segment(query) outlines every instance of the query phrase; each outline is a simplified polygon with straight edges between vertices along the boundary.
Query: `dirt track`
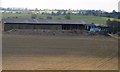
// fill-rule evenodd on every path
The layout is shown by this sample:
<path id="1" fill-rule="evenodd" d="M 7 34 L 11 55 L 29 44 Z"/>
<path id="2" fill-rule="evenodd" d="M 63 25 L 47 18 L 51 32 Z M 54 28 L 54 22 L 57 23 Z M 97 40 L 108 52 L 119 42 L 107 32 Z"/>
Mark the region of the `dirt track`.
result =
<path id="1" fill-rule="evenodd" d="M 3 38 L 3 70 L 117 70 L 118 68 L 118 49 L 117 40 L 113 39 L 114 38 L 99 37 L 93 38 L 95 37 L 64 37 L 46 36 L 47 37 L 39 36 L 33 36 L 15 35 L 4 35 Z"/>

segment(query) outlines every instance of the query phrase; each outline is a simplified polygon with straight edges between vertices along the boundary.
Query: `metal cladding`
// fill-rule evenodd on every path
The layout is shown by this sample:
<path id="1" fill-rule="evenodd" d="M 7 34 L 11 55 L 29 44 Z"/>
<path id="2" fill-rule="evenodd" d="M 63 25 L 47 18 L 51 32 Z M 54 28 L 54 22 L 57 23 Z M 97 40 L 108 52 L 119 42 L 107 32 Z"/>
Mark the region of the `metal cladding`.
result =
<path id="1" fill-rule="evenodd" d="M 90 24 L 90 23 L 84 20 L 60 20 L 46 19 L 20 19 L 10 18 L 6 18 L 8 19 L 4 19 L 4 23 L 27 23 L 31 24 L 29 23 L 42 24 Z"/>

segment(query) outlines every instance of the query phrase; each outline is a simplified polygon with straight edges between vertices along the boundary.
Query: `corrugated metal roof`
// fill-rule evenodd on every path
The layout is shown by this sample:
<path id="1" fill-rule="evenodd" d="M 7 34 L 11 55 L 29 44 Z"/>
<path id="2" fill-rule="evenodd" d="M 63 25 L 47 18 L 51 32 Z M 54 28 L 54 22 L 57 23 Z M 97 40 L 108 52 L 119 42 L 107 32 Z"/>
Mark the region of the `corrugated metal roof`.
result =
<path id="1" fill-rule="evenodd" d="M 5 21 L 3 22 L 8 23 L 30 23 L 43 24 L 90 24 L 90 23 L 84 20 L 60 20 L 46 19 L 26 19 L 12 18 L 8 18 L 3 20 Z"/>

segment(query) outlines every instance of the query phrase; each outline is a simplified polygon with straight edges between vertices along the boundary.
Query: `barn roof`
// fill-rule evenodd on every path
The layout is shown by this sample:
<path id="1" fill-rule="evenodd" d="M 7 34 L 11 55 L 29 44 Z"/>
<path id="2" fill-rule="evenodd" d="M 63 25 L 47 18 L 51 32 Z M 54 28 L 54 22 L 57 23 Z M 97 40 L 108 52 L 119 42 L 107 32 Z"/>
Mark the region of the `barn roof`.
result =
<path id="1" fill-rule="evenodd" d="M 4 23 L 31 23 L 35 24 L 33 23 L 38 24 L 91 24 L 87 21 L 83 20 L 61 20 L 47 19 L 25 19 L 11 18 L 6 18 L 8 19 L 4 19 Z"/>

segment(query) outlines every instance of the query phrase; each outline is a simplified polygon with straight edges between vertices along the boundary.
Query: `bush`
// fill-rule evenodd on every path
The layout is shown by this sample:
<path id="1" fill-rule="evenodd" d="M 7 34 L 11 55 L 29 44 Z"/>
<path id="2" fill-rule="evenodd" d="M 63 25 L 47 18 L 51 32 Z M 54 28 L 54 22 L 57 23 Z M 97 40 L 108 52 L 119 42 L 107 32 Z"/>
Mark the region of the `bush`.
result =
<path id="1" fill-rule="evenodd" d="M 120 32 L 118 32 L 117 35 L 120 36 Z"/>
<path id="2" fill-rule="evenodd" d="M 34 19 L 38 18 L 37 17 L 37 15 L 36 14 L 32 14 L 31 18 Z"/>
<path id="3" fill-rule="evenodd" d="M 61 20 L 61 18 L 56 18 L 59 20 Z"/>
<path id="4" fill-rule="evenodd" d="M 14 18 L 19 18 L 17 16 Z"/>
<path id="5" fill-rule="evenodd" d="M 115 33 L 114 34 L 118 32 L 120 32 L 120 22 L 118 21 L 112 20 L 112 22 L 109 18 L 107 21 L 108 28 L 109 27 L 108 31 L 111 33 Z"/>
<path id="6" fill-rule="evenodd" d="M 65 18 L 66 19 L 71 19 L 70 15 L 66 15 Z"/>
<path id="7" fill-rule="evenodd" d="M 45 19 L 43 18 L 38 18 L 41 19 Z"/>
<path id="8" fill-rule="evenodd" d="M 51 16 L 47 16 L 47 19 L 52 19 L 52 17 Z"/>

